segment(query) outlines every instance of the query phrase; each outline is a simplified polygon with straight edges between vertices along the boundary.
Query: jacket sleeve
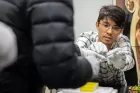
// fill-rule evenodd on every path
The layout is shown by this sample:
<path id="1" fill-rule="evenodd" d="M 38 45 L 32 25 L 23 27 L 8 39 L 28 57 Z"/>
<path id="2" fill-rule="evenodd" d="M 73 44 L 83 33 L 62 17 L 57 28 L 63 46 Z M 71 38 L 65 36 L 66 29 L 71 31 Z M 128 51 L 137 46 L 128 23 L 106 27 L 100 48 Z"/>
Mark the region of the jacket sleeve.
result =
<path id="1" fill-rule="evenodd" d="M 81 86 L 91 79 L 92 77 L 92 71 L 90 63 L 85 59 L 81 57 L 78 57 L 76 53 L 76 48 L 74 43 L 73 22 L 73 11 L 72 0 L 45 0 L 41 2 L 41 0 L 40 1 L 30 0 L 28 6 L 27 13 L 31 23 L 31 29 L 33 44 L 33 58 L 36 65 L 41 78 L 44 84 L 50 88 L 76 88 Z"/>

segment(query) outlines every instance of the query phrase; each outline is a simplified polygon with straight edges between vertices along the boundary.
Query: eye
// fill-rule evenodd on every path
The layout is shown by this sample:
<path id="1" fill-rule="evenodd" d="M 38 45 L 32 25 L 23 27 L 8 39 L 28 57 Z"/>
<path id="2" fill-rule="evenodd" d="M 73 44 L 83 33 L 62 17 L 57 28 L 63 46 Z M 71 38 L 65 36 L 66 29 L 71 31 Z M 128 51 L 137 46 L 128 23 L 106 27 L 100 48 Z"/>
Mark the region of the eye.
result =
<path id="1" fill-rule="evenodd" d="M 107 24 L 103 24 L 103 26 L 107 28 L 108 27 L 110 26 Z"/>
<path id="2" fill-rule="evenodd" d="M 116 26 L 113 26 L 113 29 L 116 30 L 120 30 L 120 27 Z"/>

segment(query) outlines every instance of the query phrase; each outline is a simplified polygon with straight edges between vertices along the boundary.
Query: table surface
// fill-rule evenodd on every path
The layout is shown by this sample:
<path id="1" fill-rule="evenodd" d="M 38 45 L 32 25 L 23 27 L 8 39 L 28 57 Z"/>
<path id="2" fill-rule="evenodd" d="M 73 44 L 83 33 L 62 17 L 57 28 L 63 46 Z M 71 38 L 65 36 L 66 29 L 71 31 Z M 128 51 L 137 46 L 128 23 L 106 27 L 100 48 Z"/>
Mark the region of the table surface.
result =
<path id="1" fill-rule="evenodd" d="M 102 87 L 100 86 L 96 89 L 97 90 L 91 93 L 129 93 L 128 87 L 119 87 L 115 88 L 109 87 Z M 78 89 L 61 89 L 63 90 L 58 90 L 60 91 L 56 93 L 80 93 L 80 90 Z M 85 92 L 84 91 L 84 93 L 85 93 Z"/>
<path id="2" fill-rule="evenodd" d="M 103 87 L 99 86 L 96 91 L 92 92 L 93 93 L 129 93 L 128 87 L 114 87 L 116 88 L 108 87 Z M 58 90 L 60 91 L 56 93 L 80 93 L 80 90 L 78 89 L 61 89 L 63 90 Z M 85 93 L 85 92 L 84 91 L 84 93 Z"/>

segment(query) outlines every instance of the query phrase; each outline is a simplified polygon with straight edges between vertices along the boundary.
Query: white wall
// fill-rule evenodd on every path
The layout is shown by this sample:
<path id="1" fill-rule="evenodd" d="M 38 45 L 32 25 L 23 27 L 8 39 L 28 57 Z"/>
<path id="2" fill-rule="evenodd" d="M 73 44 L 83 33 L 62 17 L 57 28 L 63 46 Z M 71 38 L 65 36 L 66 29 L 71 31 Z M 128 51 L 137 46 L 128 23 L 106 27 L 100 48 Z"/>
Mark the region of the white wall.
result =
<path id="1" fill-rule="evenodd" d="M 91 30 L 96 31 L 96 29 L 95 25 L 98 15 L 99 10 L 103 4 L 104 5 L 113 4 L 113 0 L 73 0 L 74 4 L 74 12 L 75 10 L 74 16 L 75 24 L 74 22 L 75 28 L 75 39 L 77 39 L 77 38 L 81 32 L 83 32 Z"/>

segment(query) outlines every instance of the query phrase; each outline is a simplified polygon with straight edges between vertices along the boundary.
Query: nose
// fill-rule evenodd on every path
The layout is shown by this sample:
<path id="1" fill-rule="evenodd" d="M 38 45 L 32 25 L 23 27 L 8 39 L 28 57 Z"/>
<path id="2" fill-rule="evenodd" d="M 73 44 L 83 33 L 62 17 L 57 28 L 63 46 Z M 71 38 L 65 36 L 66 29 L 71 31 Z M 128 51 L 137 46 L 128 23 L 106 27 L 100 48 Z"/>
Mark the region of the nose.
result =
<path id="1" fill-rule="evenodd" d="M 107 34 L 112 35 L 112 27 L 111 27 L 107 30 Z"/>

